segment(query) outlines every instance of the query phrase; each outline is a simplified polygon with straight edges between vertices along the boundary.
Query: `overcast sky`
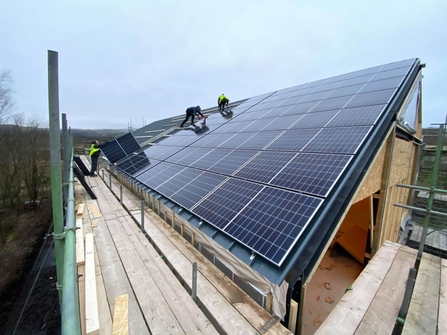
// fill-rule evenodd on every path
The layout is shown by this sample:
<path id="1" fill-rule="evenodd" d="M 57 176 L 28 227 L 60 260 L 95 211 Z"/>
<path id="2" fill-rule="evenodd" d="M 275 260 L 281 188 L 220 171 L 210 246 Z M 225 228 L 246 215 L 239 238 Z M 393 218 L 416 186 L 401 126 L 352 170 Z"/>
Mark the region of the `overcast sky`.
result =
<path id="1" fill-rule="evenodd" d="M 66 114 L 71 128 L 126 128 L 130 119 L 134 128 L 141 128 L 144 118 L 147 124 L 159 119 L 184 113 L 188 106 L 200 105 L 204 108 L 215 106 L 219 95 L 224 93 L 234 101 L 311 81 L 387 63 L 417 57 L 425 64 L 423 86 L 423 126 L 444 122 L 447 112 L 447 0 L 434 0 L 318 1 L 278 0 L 174 1 L 170 0 L 92 1 L 41 1 L 0 0 L 0 71 L 11 71 L 17 111 L 28 117 L 38 117 L 48 122 L 47 50 L 58 51 L 60 112 Z"/>

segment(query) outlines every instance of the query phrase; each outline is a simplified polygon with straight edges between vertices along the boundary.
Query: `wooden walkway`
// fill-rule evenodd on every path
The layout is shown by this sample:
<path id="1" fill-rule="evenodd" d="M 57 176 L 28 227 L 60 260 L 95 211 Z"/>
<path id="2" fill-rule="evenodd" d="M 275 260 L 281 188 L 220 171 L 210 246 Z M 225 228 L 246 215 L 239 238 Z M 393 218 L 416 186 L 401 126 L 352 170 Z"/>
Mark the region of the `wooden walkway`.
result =
<path id="1" fill-rule="evenodd" d="M 346 335 L 391 334 L 401 306 L 410 269 L 415 265 L 417 250 L 386 241 L 364 270 L 334 309 L 315 334 L 342 334 Z M 402 334 L 410 335 L 431 334 L 447 334 L 447 260 L 428 254 L 424 253 L 420 266 L 411 300 L 409 309 Z"/>
<path id="2" fill-rule="evenodd" d="M 123 187 L 123 205 L 99 177 L 86 177 L 98 199 L 93 201 L 78 182 L 75 189 L 78 212 L 76 217 L 83 219 L 81 223 L 85 237 L 85 264 L 81 261 L 78 267 L 80 281 L 81 318 L 88 321 L 83 325 L 83 334 L 133 334 L 137 335 L 156 334 L 292 334 L 223 274 L 174 230 L 149 209 L 145 209 L 144 224 L 148 238 L 141 231 L 138 225 L 141 219 L 140 200 Z M 87 259 L 88 239 L 90 235 L 94 237 L 94 252 L 96 276 L 96 289 L 97 302 L 93 298 L 94 292 L 83 297 L 89 286 Z M 198 263 L 196 302 L 191 298 L 192 262 Z M 90 318 L 86 313 L 89 307 L 97 303 L 98 326 L 89 325 Z M 112 191 L 119 195 L 119 183 L 113 179 Z M 109 180 L 106 172 L 107 185 Z"/>

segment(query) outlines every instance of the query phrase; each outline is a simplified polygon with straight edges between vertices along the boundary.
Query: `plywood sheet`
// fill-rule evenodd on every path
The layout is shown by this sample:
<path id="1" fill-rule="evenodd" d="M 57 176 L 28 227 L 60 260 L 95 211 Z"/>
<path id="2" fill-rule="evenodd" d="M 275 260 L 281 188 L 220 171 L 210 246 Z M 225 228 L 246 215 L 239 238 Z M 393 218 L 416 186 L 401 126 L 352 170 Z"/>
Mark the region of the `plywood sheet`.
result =
<path id="1" fill-rule="evenodd" d="M 337 239 L 336 243 L 348 252 L 357 260 L 362 264 L 364 263 L 364 259 L 367 240 L 367 231 L 362 228 L 358 226 L 354 226 L 354 227 L 345 232 L 342 236 Z"/>

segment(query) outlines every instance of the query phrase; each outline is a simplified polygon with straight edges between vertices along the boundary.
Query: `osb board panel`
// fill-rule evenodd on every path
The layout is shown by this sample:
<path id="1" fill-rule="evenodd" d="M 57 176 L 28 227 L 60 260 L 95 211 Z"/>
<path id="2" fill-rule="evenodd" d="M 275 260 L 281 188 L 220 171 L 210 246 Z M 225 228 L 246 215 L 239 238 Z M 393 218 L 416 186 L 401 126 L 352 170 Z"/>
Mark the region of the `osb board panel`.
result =
<path id="1" fill-rule="evenodd" d="M 412 161 L 413 143 L 409 142 L 396 138 L 394 142 L 394 145 L 392 157 L 391 169 L 389 181 L 389 185 L 395 185 L 401 180 L 411 175 L 413 168 L 411 164 Z"/>
<path id="2" fill-rule="evenodd" d="M 356 203 L 351 206 L 339 229 L 340 232 L 346 232 L 353 227 L 358 226 L 362 228 L 367 231 L 368 231 L 370 223 L 370 198 L 368 197 Z"/>
<path id="3" fill-rule="evenodd" d="M 386 146 L 383 146 L 381 150 L 375 159 L 369 171 L 363 180 L 359 188 L 359 190 L 353 202 L 357 202 L 368 197 L 376 192 L 380 189 L 384 163 L 385 160 Z"/>
<path id="4" fill-rule="evenodd" d="M 393 204 L 406 204 L 409 193 L 406 189 L 401 187 L 393 186 L 388 189 L 388 194 L 386 210 L 384 214 L 384 218 L 382 232 L 382 240 L 389 240 L 395 242 L 397 241 L 401 222 L 406 217 L 408 210 L 395 206 Z M 407 179 L 399 180 L 399 183 L 405 183 Z"/>

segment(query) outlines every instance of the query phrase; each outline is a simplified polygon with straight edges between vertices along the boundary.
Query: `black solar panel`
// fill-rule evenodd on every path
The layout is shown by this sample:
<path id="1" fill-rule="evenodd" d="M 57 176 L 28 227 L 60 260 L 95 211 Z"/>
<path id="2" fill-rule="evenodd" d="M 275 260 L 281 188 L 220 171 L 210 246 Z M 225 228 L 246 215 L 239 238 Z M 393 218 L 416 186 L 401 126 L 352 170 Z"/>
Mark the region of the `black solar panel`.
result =
<path id="1" fill-rule="evenodd" d="M 118 143 L 126 154 L 127 155 L 129 155 L 137 151 L 141 148 L 139 144 L 134 137 L 132 133 L 128 133 L 116 139 Z"/>
<path id="2" fill-rule="evenodd" d="M 150 166 L 153 166 L 159 162 L 152 162 L 152 165 L 150 161 L 143 151 L 137 154 L 133 154 L 122 160 L 117 164 L 117 168 L 128 175 L 134 177 L 147 170 Z"/>
<path id="3" fill-rule="evenodd" d="M 315 135 L 321 130 L 317 128 L 309 129 L 289 130 L 284 132 L 269 145 L 265 150 L 287 151 L 291 151 L 296 152 L 301 150 L 306 144 L 310 142 Z"/>
<path id="4" fill-rule="evenodd" d="M 149 148 L 144 149 L 145 155 L 151 159 L 164 160 L 169 157 L 175 154 L 183 149 L 183 147 L 177 146 L 167 146 L 159 144 L 151 146 L 147 147 Z"/>
<path id="5" fill-rule="evenodd" d="M 159 186 L 156 190 L 167 197 L 171 197 L 180 190 L 187 185 L 192 182 L 200 176 L 204 172 L 199 170 L 191 168 L 185 168 L 181 173 L 177 173 L 171 178 Z"/>
<path id="6" fill-rule="evenodd" d="M 225 176 L 212 173 L 208 172 L 204 172 L 195 179 L 188 184 L 177 191 L 171 198 L 173 201 L 178 202 L 181 206 L 185 208 L 190 209 L 203 199 L 215 188 L 227 178 Z"/>
<path id="7" fill-rule="evenodd" d="M 375 123 L 380 115 L 385 110 L 386 105 L 375 105 L 373 106 L 359 107 L 344 109 L 340 110 L 328 124 L 327 127 L 345 126 L 362 125 L 371 125 Z"/>
<path id="8" fill-rule="evenodd" d="M 127 156 L 127 155 L 122 148 L 118 143 L 117 140 L 113 140 L 108 143 L 101 148 L 102 153 L 103 153 L 112 164 L 118 161 Z"/>
<path id="9" fill-rule="evenodd" d="M 162 162 L 143 173 L 135 178 L 144 184 L 149 187 L 156 190 L 159 186 L 178 173 L 185 169 L 185 167 L 178 165 Z"/>
<path id="10" fill-rule="evenodd" d="M 315 113 L 311 113 L 303 115 L 298 121 L 291 126 L 291 129 L 310 128 L 320 128 L 324 127 L 327 123 L 336 116 L 339 110 L 331 110 L 322 112 Z"/>
<path id="11" fill-rule="evenodd" d="M 363 142 L 371 128 L 366 126 L 362 126 L 358 127 L 346 127 L 328 128 L 324 129 L 304 147 L 302 151 L 307 152 L 315 152 L 339 154 L 355 154 L 361 143 Z"/>
<path id="12" fill-rule="evenodd" d="M 247 162 L 256 154 L 256 151 L 246 150 L 234 150 L 211 166 L 209 169 L 210 171 L 228 175 L 230 175 Z"/>
<path id="13" fill-rule="evenodd" d="M 191 166 L 192 166 L 199 169 L 207 170 L 212 166 L 221 160 L 225 157 L 230 153 L 232 152 L 232 149 L 214 149 L 206 148 L 207 152 L 207 153 L 203 155 L 191 164 Z"/>
<path id="14" fill-rule="evenodd" d="M 287 255 L 315 214 L 323 201 L 324 200 L 296 193 L 269 187 L 265 187 L 248 203 L 237 214 L 223 229 L 227 233 L 254 251 L 277 265 L 281 265 Z M 233 212 L 228 216 L 224 214 L 218 218 L 221 224 L 226 223 Z M 248 198 L 254 192 L 250 190 L 242 189 Z M 241 187 L 238 185 L 231 194 Z"/>
<path id="15" fill-rule="evenodd" d="M 101 148 L 101 150 L 103 153 L 112 164 L 137 151 L 141 148 L 139 144 L 132 134 L 133 133 L 128 133 L 108 143 Z"/>
<path id="16" fill-rule="evenodd" d="M 188 130 L 179 131 L 143 151 L 150 165 L 146 165 L 144 157 L 126 159 L 118 164 L 118 168 L 180 205 L 251 250 L 277 265 L 281 265 L 314 217 L 325 200 L 344 175 L 372 130 L 383 116 L 404 81 L 409 70 L 415 60 L 408 60 L 349 73 L 292 87 L 250 98 L 232 109 L 232 118 L 224 118 L 218 113 L 211 113 L 207 121 L 209 131 L 200 136 Z M 110 152 L 113 157 L 123 155 L 116 147 Z"/>
<path id="17" fill-rule="evenodd" d="M 300 153 L 289 162 L 283 168 L 270 182 L 271 185 L 280 186 L 285 188 L 319 196 L 326 197 L 334 184 L 338 179 L 353 156 L 343 155 L 311 154 L 305 153 Z"/>
<path id="18" fill-rule="evenodd" d="M 267 183 L 275 177 L 291 160 L 291 159 L 297 155 L 296 153 L 286 152 L 265 151 L 260 153 L 256 157 L 240 170 L 234 176 L 241 178 L 259 182 L 263 183 Z"/>
<path id="19" fill-rule="evenodd" d="M 206 197 L 202 202 L 192 209 L 193 212 L 216 227 L 224 230 L 229 221 L 241 211 L 257 194 L 264 186 L 241 180 L 233 179 L 229 179 L 217 189 Z"/>

